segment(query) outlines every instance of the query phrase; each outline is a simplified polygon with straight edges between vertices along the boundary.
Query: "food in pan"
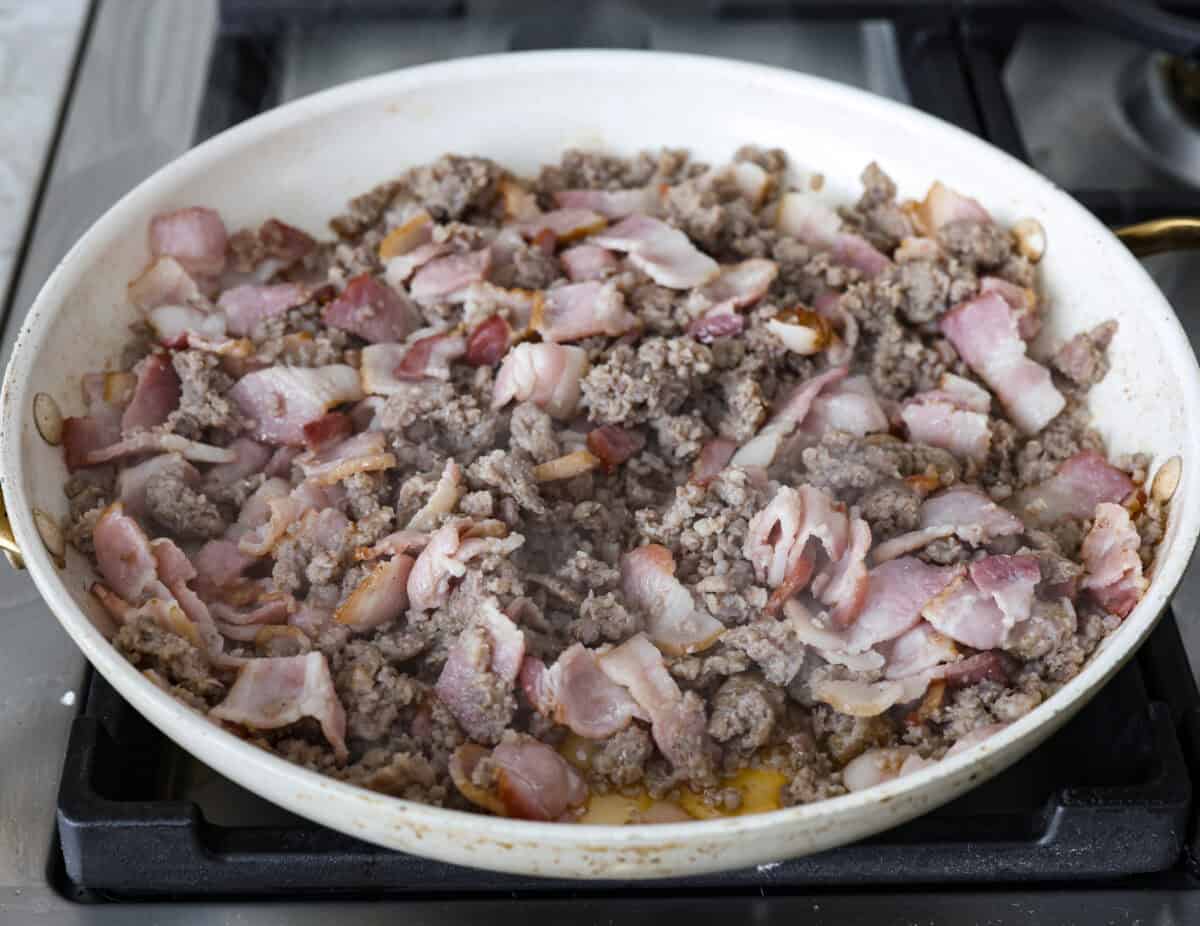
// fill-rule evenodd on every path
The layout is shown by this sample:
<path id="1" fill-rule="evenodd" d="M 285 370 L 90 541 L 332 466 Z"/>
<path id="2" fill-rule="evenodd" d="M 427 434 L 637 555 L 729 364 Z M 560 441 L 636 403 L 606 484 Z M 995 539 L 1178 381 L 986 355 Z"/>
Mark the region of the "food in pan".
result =
<path id="1" fill-rule="evenodd" d="M 1035 221 L 1002 228 L 979 202 L 936 182 L 920 201 L 902 200 L 881 167 L 868 165 L 858 201 L 832 209 L 814 177 L 790 171 L 782 152 L 748 147 L 717 168 L 670 150 L 628 159 L 576 150 L 526 180 L 481 157 L 447 156 L 356 198 L 321 241 L 277 218 L 230 234 L 218 213 L 197 205 L 154 216 L 148 231 L 152 260 L 127 291 L 143 316 L 116 368 L 83 376 L 83 412 L 61 421 L 71 512 L 66 534 L 100 574 L 93 591 L 114 619 L 113 645 L 159 686 L 220 725 L 299 764 L 378 791 L 427 803 L 539 820 L 648 823 L 756 812 L 867 788 L 959 752 L 1033 709 L 1073 676 L 1136 604 L 1149 581 L 1179 461 L 1148 482 L 1146 457 L 1111 460 L 1090 421 L 1085 394 L 1106 372 L 1113 322 L 1050 345 L 1036 338 L 1049 311 L 1035 272 L 1048 242 Z"/>

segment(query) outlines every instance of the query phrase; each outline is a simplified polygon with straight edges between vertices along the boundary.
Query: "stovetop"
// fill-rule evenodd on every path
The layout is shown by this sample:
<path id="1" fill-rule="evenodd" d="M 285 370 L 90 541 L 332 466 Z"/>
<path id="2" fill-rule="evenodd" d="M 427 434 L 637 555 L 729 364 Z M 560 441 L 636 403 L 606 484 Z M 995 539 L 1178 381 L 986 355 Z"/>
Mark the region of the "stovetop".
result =
<path id="1" fill-rule="evenodd" d="M 171 745 L 90 673 L 25 576 L 0 570 L 0 926 L 151 923 L 267 924 L 520 922 L 536 916 L 575 922 L 680 922 L 698 912 L 735 921 L 829 923 L 1200 923 L 1192 783 L 1200 774 L 1200 704 L 1194 679 L 1200 666 L 1200 570 L 1192 569 L 1176 596 L 1174 608 L 1138 655 L 1069 726 L 1004 775 L 929 816 L 859 844 L 814 857 L 680 883 L 580 884 L 491 875 L 385 852 L 301 821 L 235 787 Z M 679 50 L 740 58 L 820 74 L 919 106 L 990 139 L 1060 183 L 1111 225 L 1170 214 L 1200 214 L 1200 190 L 1142 150 L 1126 104 L 1162 60 L 1132 38 L 1067 22 L 1051 4 L 1008 0 L 652 0 L 579 4 L 480 0 L 94 0 L 36 210 L 4 312 L 0 360 L 6 360 L 19 323 L 44 278 L 78 235 L 126 190 L 192 144 L 271 106 L 346 80 L 398 67 L 472 54 L 570 45 Z M 1147 262 L 1194 338 L 1200 341 L 1197 262 L 1167 255 Z"/>

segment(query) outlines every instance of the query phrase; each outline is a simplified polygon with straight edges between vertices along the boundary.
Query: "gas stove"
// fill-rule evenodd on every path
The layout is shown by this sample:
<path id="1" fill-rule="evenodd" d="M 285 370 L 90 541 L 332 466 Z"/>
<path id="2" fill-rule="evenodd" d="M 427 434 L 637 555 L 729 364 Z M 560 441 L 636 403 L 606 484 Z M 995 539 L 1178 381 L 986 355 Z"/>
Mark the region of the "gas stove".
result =
<path id="1" fill-rule="evenodd" d="M 1200 569 L 1191 570 L 1159 628 L 1132 662 L 1060 733 L 1000 777 L 920 820 L 844 849 L 713 876 L 645 884 L 550 881 L 472 871 L 379 849 L 300 820 L 236 787 L 173 746 L 90 672 L 23 574 L 0 571 L 0 926 L 151 923 L 160 924 L 458 923 L 471 921 L 682 922 L 698 913 L 735 922 L 878 923 L 1200 923 L 1200 870 L 1193 782 L 1200 780 Z M 917 106 L 985 137 L 1055 180 L 1112 225 L 1173 214 L 1200 215 L 1200 74 L 1185 56 L 1196 47 L 1189 21 L 1163 12 L 1152 24 L 1128 21 L 1120 2 L 1072 3 L 1092 20 L 1083 26 L 1055 5 L 1018 0 L 711 0 L 651 0 L 578 4 L 489 0 L 96 0 L 89 9 L 33 215 L 3 309 L 2 361 L 40 284 L 78 235 L 125 191 L 188 147 L 265 109 L 340 82 L 400 67 L 476 54 L 568 46 L 660 49 L 740 58 L 831 77 Z M 1193 261 L 1165 254 L 1147 262 L 1195 340 L 1200 340 L 1200 274 Z M 1200 3 L 1183 3 L 1176 12 L 1200 17 Z"/>

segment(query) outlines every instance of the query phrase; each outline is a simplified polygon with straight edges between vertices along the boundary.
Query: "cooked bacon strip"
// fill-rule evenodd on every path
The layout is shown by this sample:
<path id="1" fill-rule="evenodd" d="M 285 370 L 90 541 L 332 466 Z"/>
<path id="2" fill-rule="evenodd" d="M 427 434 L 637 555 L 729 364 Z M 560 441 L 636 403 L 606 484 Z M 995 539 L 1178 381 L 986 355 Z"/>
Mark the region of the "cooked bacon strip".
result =
<path id="1" fill-rule="evenodd" d="M 888 419 L 867 376 L 857 375 L 835 382 L 818 393 L 812 400 L 810 409 L 797 430 L 796 435 L 807 443 L 816 443 L 830 430 L 844 431 L 858 436 L 890 430 Z"/>
<path id="2" fill-rule="evenodd" d="M 588 739 L 604 739 L 623 729 L 635 718 L 645 720 L 650 719 L 625 688 L 610 680 L 600 669 L 595 653 L 576 643 L 564 651 L 549 669 L 533 657 L 526 657 L 521 672 L 522 687 L 534 708 L 544 716 L 571 729 L 576 734 Z"/>
<path id="3" fill-rule="evenodd" d="M 283 283 L 267 285 L 245 284 L 228 289 L 221 293 L 217 303 L 225 315 L 228 332 L 238 336 L 248 336 L 264 321 L 281 315 L 294 307 L 302 305 L 310 299 L 309 294 L 305 287 L 295 283 Z"/>
<path id="4" fill-rule="evenodd" d="M 785 617 L 781 623 L 786 625 L 800 642 L 813 649 L 828 663 L 845 666 L 856 671 L 876 671 L 884 665 L 884 658 L 876 651 L 851 652 L 847 635 L 843 632 L 832 630 L 818 624 L 810 612 L 796 598 L 785 602 L 783 606 Z"/>
<path id="5" fill-rule="evenodd" d="M 348 755 L 345 740 L 346 719 L 344 709 L 338 699 L 325 657 L 321 652 L 315 652 L 291 657 L 258 658 L 247 661 L 224 700 L 210 711 L 210 716 L 254 730 L 270 730 L 288 726 L 308 716 L 317 720 L 326 739 L 333 748 L 338 761 L 344 762 Z"/>
<path id="6" fill-rule="evenodd" d="M 233 668 L 243 664 L 244 659 L 224 654 L 224 641 L 219 633 L 206 605 L 188 584 L 197 578 L 197 572 L 184 553 L 169 539 L 155 539 L 150 544 L 155 560 L 159 578 L 193 624 L 201 643 L 201 647 L 211 663 L 222 668 Z"/>
<path id="7" fill-rule="evenodd" d="M 857 792 L 912 773 L 931 766 L 936 763 L 921 757 L 912 747 L 895 747 L 893 748 L 875 748 L 867 750 L 848 763 L 842 772 L 843 783 L 849 792 Z"/>
<path id="8" fill-rule="evenodd" d="M 371 343 L 403 341 L 409 334 L 421 327 L 423 321 L 419 310 L 403 293 L 381 282 L 369 273 L 364 273 L 350 280 L 340 295 L 322 310 L 321 319 L 329 326 L 351 332 Z"/>
<path id="9" fill-rule="evenodd" d="M 512 343 L 513 333 L 511 326 L 502 315 L 497 314 L 491 316 L 475 328 L 466 341 L 465 354 L 465 361 L 472 366 L 493 366 L 501 361 Z"/>
<path id="10" fill-rule="evenodd" d="M 659 285 L 674 289 L 688 289 L 705 284 L 718 275 L 720 269 L 717 263 L 694 246 L 685 234 L 661 221 L 642 214 L 632 214 L 618 224 L 591 237 L 590 243 L 626 253 L 631 264 L 644 272 Z"/>
<path id="11" fill-rule="evenodd" d="M 969 577 L 961 576 L 924 606 L 923 616 L 936 630 L 956 641 L 981 650 L 992 649 L 1003 645 L 1009 632 L 1015 624 L 1029 617 L 1034 597 L 1034 590 L 1041 577 L 1037 559 L 1032 556 L 990 556 L 970 564 Z"/>
<path id="12" fill-rule="evenodd" d="M 488 676 L 495 676 L 502 685 L 510 688 L 517 679 L 525 653 L 525 640 L 523 632 L 489 600 L 482 607 L 477 622 L 464 629 L 452 646 L 443 669 L 434 688 L 439 700 L 443 703 L 471 738 L 486 742 L 495 740 L 489 729 L 488 706 L 482 701 L 480 687 Z"/>
<path id="13" fill-rule="evenodd" d="M 235 539 L 221 538 L 206 542 L 192 558 L 193 564 L 198 574 L 199 588 L 206 594 L 232 586 L 242 578 L 243 574 L 258 558 L 241 552 Z"/>
<path id="14" fill-rule="evenodd" d="M 645 714 L 650 717 L 652 735 L 661 752 L 675 767 L 692 768 L 705 758 L 711 759 L 712 745 L 706 729 L 703 703 L 691 692 L 685 697 L 665 666 L 661 653 L 644 634 L 639 633 L 600 656 L 598 660 L 601 671 L 613 682 L 626 688 Z"/>
<path id="15" fill-rule="evenodd" d="M 702 486 L 707 486 L 729 463 L 737 449 L 737 444 L 731 440 L 720 438 L 714 438 L 703 445 L 692 472 L 690 481 Z"/>
<path id="16" fill-rule="evenodd" d="M 967 197 L 944 185 L 939 181 L 934 181 L 917 210 L 917 216 L 927 232 L 932 234 L 951 222 L 966 221 L 989 223 L 993 220 L 988 212 L 973 198 Z"/>
<path id="17" fill-rule="evenodd" d="M 944 449 L 959 457 L 982 463 L 987 459 L 991 442 L 991 427 L 987 414 L 960 409 L 948 402 L 933 400 L 919 394 L 902 406 L 901 415 L 911 441 Z"/>
<path id="18" fill-rule="evenodd" d="M 1134 491 L 1135 485 L 1126 473 L 1107 462 L 1102 455 L 1093 451 L 1082 451 L 1064 461 L 1054 476 L 1035 486 L 1022 490 L 1017 494 L 1014 507 L 1026 519 L 1039 526 L 1050 526 L 1065 518 L 1090 518 L 1094 513 L 1097 505 L 1104 503 L 1121 503 Z"/>
<path id="19" fill-rule="evenodd" d="M 573 282 L 584 282 L 594 280 L 601 280 L 615 273 L 619 266 L 615 255 L 612 251 L 595 245 L 581 244 L 565 250 L 559 255 L 559 259 L 568 278 Z"/>
<path id="20" fill-rule="evenodd" d="M 475 743 L 466 743 L 454 751 L 449 763 L 449 770 L 456 787 L 468 800 L 497 815 L 539 821 L 559 820 L 572 808 L 584 804 L 588 795 L 587 786 L 579 772 L 551 747 L 531 737 L 514 734 L 505 738 L 491 753 Z M 475 782 L 475 771 L 481 761 L 488 757 L 495 772 L 490 787 L 485 788 Z"/>
<path id="21" fill-rule="evenodd" d="M 415 560 L 408 555 L 397 555 L 376 566 L 356 587 L 335 612 L 335 620 L 340 624 L 346 625 L 357 631 L 367 630 L 384 625 L 401 617 L 408 606 L 407 581 Z"/>
<path id="22" fill-rule="evenodd" d="M 367 431 L 355 435 L 324 449 L 308 451 L 297 458 L 296 462 L 301 468 L 306 478 L 324 484 L 336 483 L 357 473 L 382 471 L 396 466 L 396 457 L 386 450 L 386 437 L 383 431 Z"/>
<path id="23" fill-rule="evenodd" d="M 814 194 L 794 191 L 786 194 L 781 198 L 775 224 L 781 231 L 815 247 L 828 251 L 834 263 L 860 270 L 865 276 L 872 277 L 892 266 L 892 262 L 860 235 L 843 231 L 840 217 Z"/>
<path id="24" fill-rule="evenodd" d="M 210 463 L 228 463 L 237 458 L 233 450 L 199 443 L 176 435 L 159 432 L 139 431 L 116 443 L 84 454 L 83 465 L 90 466 L 106 463 L 123 457 L 147 453 L 178 453 L 188 460 Z"/>
<path id="25" fill-rule="evenodd" d="M 1026 345 L 1021 338 L 1014 313 L 1001 296 L 994 292 L 986 292 L 959 306 L 942 317 L 939 326 L 963 359 L 994 391 L 1016 425 L 1027 434 L 1036 434 L 1065 407 L 1065 399 L 1053 384 L 1048 369 L 1026 356 Z"/>
<path id="26" fill-rule="evenodd" d="M 355 558 L 359 560 L 369 560 L 391 555 L 396 555 L 413 552 L 419 552 L 429 543 L 430 535 L 424 532 L 407 530 L 400 530 L 385 536 L 370 547 L 359 548 L 355 553 Z"/>
<path id="27" fill-rule="evenodd" d="M 548 231 L 559 243 L 577 240 L 604 228 L 608 224 L 604 216 L 587 208 L 562 208 L 541 214 L 519 224 L 515 227 L 526 239 L 534 239 Z"/>
<path id="28" fill-rule="evenodd" d="M 950 373 L 945 373 L 940 377 L 938 390 L 922 394 L 934 398 L 947 401 L 961 409 L 988 414 L 991 407 L 991 395 L 986 389 L 969 379 Z"/>
<path id="29" fill-rule="evenodd" d="M 951 638 L 940 633 L 927 622 L 922 620 L 917 626 L 895 638 L 887 645 L 885 677 L 894 680 L 915 676 L 940 664 L 958 659 L 960 652 Z"/>
<path id="30" fill-rule="evenodd" d="M 239 606 L 222 600 L 211 603 L 211 612 L 217 627 L 224 636 L 244 642 L 254 641 L 261 626 L 285 624 L 295 606 L 295 600 L 289 595 L 276 591 L 263 594 Z"/>
<path id="31" fill-rule="evenodd" d="M 812 693 L 815 698 L 831 706 L 840 713 L 855 717 L 872 717 L 880 715 L 893 706 L 905 700 L 905 687 L 899 682 L 887 680 L 871 683 L 854 680 L 822 679 L 813 684 Z"/>
<path id="32" fill-rule="evenodd" d="M 170 305 L 181 306 L 200 299 L 201 294 L 196 283 L 180 263 L 171 257 L 161 257 L 148 266 L 140 275 L 128 284 L 127 291 L 130 301 L 145 312 L 161 306 Z"/>
<path id="33" fill-rule="evenodd" d="M 245 529 L 238 538 L 239 549 L 247 555 L 260 556 L 270 554 L 291 524 L 301 520 L 310 512 L 322 510 L 336 503 L 341 487 L 321 485 L 313 482 L 304 482 L 289 491 L 285 480 L 269 480 L 248 500 L 239 519 Z"/>
<path id="34" fill-rule="evenodd" d="M 965 570 L 961 567 L 933 567 L 911 556 L 887 561 L 869 571 L 867 595 L 861 611 L 849 631 L 850 649 L 860 652 L 897 637 L 913 628 L 920 622 L 922 608 Z"/>
<path id="35" fill-rule="evenodd" d="M 417 271 L 436 259 L 450 253 L 454 248 L 447 242 L 429 242 L 387 260 L 384 274 L 387 283 L 396 290 L 401 289 Z"/>
<path id="36" fill-rule="evenodd" d="M 554 194 L 555 203 L 563 209 L 576 210 L 589 210 L 609 219 L 621 219 L 636 213 L 650 213 L 657 207 L 658 195 L 653 185 L 640 188 L 611 191 L 586 189 L 565 190 Z"/>
<path id="37" fill-rule="evenodd" d="M 793 595 L 806 585 L 816 565 L 816 556 L 810 549 L 810 541 L 818 541 L 831 561 L 837 562 L 846 552 L 850 523 L 844 507 L 822 491 L 804 484 L 798 490 L 790 487 L 781 487 L 768 505 L 752 517 L 748 527 L 743 553 L 753 566 L 758 580 L 772 587 L 786 586 Z"/>
<path id="38" fill-rule="evenodd" d="M 410 519 L 405 530 L 408 532 L 423 533 L 433 530 L 437 525 L 442 515 L 450 513 L 454 509 L 465 490 L 462 484 L 462 470 L 454 460 L 450 459 L 446 463 L 439 481 L 426 504 Z"/>
<path id="39" fill-rule="evenodd" d="M 829 617 L 835 626 L 842 628 L 848 627 L 863 609 L 869 584 L 866 557 L 872 541 L 870 525 L 859 517 L 850 522 L 850 540 L 842 558 L 832 562 L 812 580 L 812 593 L 824 604 L 830 607 Z"/>
<path id="40" fill-rule="evenodd" d="M 731 461 L 733 466 L 769 466 L 774 460 L 783 441 L 804 421 L 810 410 L 814 399 L 826 388 L 846 377 L 849 370 L 845 367 L 834 367 L 800 384 L 785 398 L 759 433 L 736 451 Z"/>
<path id="41" fill-rule="evenodd" d="M 380 259 L 385 262 L 411 252 L 432 240 L 434 225 L 431 216 L 424 210 L 420 210 L 406 219 L 402 224 L 390 230 L 380 243 L 378 251 Z"/>
<path id="42" fill-rule="evenodd" d="M 227 237 L 225 227 L 218 213 L 211 209 L 202 207 L 191 207 L 153 216 L 149 228 L 150 250 L 155 257 L 173 257 L 190 275 L 209 276 L 219 274 L 224 267 Z"/>
<path id="43" fill-rule="evenodd" d="M 226 331 L 226 321 L 223 313 L 206 311 L 193 305 L 168 305 L 159 306 L 149 311 L 146 320 L 160 343 L 171 348 L 180 348 L 188 344 L 190 338 L 197 338 L 200 343 L 223 341 Z"/>
<path id="44" fill-rule="evenodd" d="M 311 452 L 319 452 L 346 439 L 355 431 L 354 422 L 350 416 L 341 412 L 328 412 L 320 418 L 303 425 L 304 446 Z"/>
<path id="45" fill-rule="evenodd" d="M 688 654 L 704 650 L 713 645 L 725 629 L 723 624 L 697 605 L 689 591 L 674 577 L 675 561 L 669 550 L 659 544 L 648 544 L 623 555 L 620 564 L 622 591 L 626 599 L 643 614 L 648 637 L 661 649 L 671 655 Z"/>
<path id="46" fill-rule="evenodd" d="M 645 438 L 640 432 L 626 429 L 615 425 L 604 425 L 595 428 L 588 432 L 586 442 L 588 450 L 601 461 L 607 471 L 611 473 L 620 465 L 642 450 L 645 445 Z"/>
<path id="47" fill-rule="evenodd" d="M 143 603 L 154 591 L 158 582 L 157 565 L 148 539 L 135 519 L 125 513 L 123 505 L 117 501 L 104 510 L 92 530 L 98 569 L 109 587 L 124 600 L 135 605 Z"/>
<path id="48" fill-rule="evenodd" d="M 693 311 L 704 310 L 705 316 L 725 314 L 750 307 L 763 298 L 778 275 L 778 265 L 773 261 L 760 258 L 754 258 L 735 264 L 722 266 L 716 278 L 697 290 L 689 299 L 689 306 Z"/>
<path id="49" fill-rule="evenodd" d="M 410 294 L 418 303 L 427 304 L 445 301 L 454 301 L 454 297 L 467 289 L 471 283 L 485 280 L 492 266 L 492 251 L 486 247 L 475 251 L 463 254 L 453 254 L 433 260 L 420 268 L 412 279 L 409 289 Z"/>
<path id="50" fill-rule="evenodd" d="M 265 220 L 258 230 L 258 238 L 268 257 L 276 259 L 287 266 L 299 260 L 315 250 L 317 243 L 314 238 L 302 230 L 275 218 Z"/>
<path id="51" fill-rule="evenodd" d="M 473 524 L 469 519 L 458 519 L 447 523 L 430 536 L 427 544 L 417 558 L 408 581 L 410 607 L 417 611 L 431 610 L 444 605 L 449 597 L 451 582 L 465 574 L 465 564 L 475 557 L 491 553 L 505 555 L 520 546 L 524 539 L 521 534 L 503 535 L 506 530 L 502 522 L 486 521 Z"/>
<path id="52" fill-rule="evenodd" d="M 638 327 L 638 319 L 626 309 L 624 297 L 614 284 L 590 281 L 557 287 L 546 291 L 543 313 L 534 326 L 546 342 L 558 342 L 573 341 L 596 335 L 618 337 Z"/>
<path id="53" fill-rule="evenodd" d="M 274 366 L 247 374 L 236 383 L 228 394 L 238 405 L 243 413 L 254 420 L 255 438 L 266 443 L 300 445 L 304 442 L 304 426 L 322 417 L 332 406 L 361 399 L 363 395 L 357 370 L 347 365 L 336 364 L 313 368 Z"/>
<path id="54" fill-rule="evenodd" d="M 1141 541 L 1126 509 L 1119 505 L 1106 502 L 1096 506 L 1094 522 L 1081 547 L 1081 556 L 1087 571 L 1081 585 L 1105 610 L 1122 618 L 1126 617 L 1141 598 L 1147 586 L 1138 552 Z"/>
<path id="55" fill-rule="evenodd" d="M 563 420 L 571 418 L 574 414 L 580 397 L 580 381 L 588 363 L 587 353 L 579 347 L 554 344 L 536 344 L 522 343 L 513 347 L 505 357 L 495 381 L 492 405 L 493 409 L 501 408 L 510 401 L 531 401 L 556 418 Z"/>
<path id="56" fill-rule="evenodd" d="M 1017 320 L 1018 330 L 1021 338 L 1027 341 L 1031 340 L 1039 333 L 1042 323 L 1038 310 L 1038 302 L 1036 292 L 1032 289 L 1018 286 L 1002 278 L 991 276 L 985 276 L 980 279 L 980 293 L 995 292 L 1008 303 Z"/>
<path id="57" fill-rule="evenodd" d="M 121 429 L 123 436 L 138 429 L 149 429 L 163 423 L 178 406 L 181 392 L 180 381 L 168 356 L 161 354 L 150 354 L 141 360 L 134 368 L 137 380 L 133 395 L 121 418 Z"/>
<path id="58" fill-rule="evenodd" d="M 747 324 L 744 316 L 731 312 L 711 312 L 689 323 L 688 335 L 703 343 L 710 343 L 719 337 L 728 337 L 736 335 L 742 332 Z"/>
<path id="59" fill-rule="evenodd" d="M 921 507 L 921 529 L 901 535 L 877 546 L 872 553 L 875 561 L 880 563 L 922 548 L 935 540 L 953 536 L 974 546 L 980 546 L 995 539 L 1020 533 L 1024 528 L 1021 520 L 973 488 L 956 488 L 945 490 L 926 499 Z"/>
<path id="60" fill-rule="evenodd" d="M 439 333 L 411 342 L 392 374 L 398 379 L 406 381 L 418 381 L 431 378 L 445 380 L 449 380 L 451 375 L 451 362 L 464 356 L 466 349 L 466 341 L 462 336 L 445 333 Z"/>

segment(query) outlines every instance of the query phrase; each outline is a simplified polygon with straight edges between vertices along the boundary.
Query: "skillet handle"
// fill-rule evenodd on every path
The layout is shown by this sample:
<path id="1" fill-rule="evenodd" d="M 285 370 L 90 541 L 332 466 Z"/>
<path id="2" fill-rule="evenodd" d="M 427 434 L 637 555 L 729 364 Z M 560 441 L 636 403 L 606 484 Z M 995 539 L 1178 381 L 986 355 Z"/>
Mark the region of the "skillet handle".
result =
<path id="1" fill-rule="evenodd" d="M 1173 251 L 1200 249 L 1200 218 L 1173 217 L 1148 221 L 1116 229 L 1115 234 L 1135 256 L 1142 257 Z"/>
<path id="2" fill-rule="evenodd" d="M 15 540 L 11 526 L 8 518 L 2 493 L 0 493 L 0 550 L 13 568 L 24 569 L 24 562 L 19 548 Z"/>

